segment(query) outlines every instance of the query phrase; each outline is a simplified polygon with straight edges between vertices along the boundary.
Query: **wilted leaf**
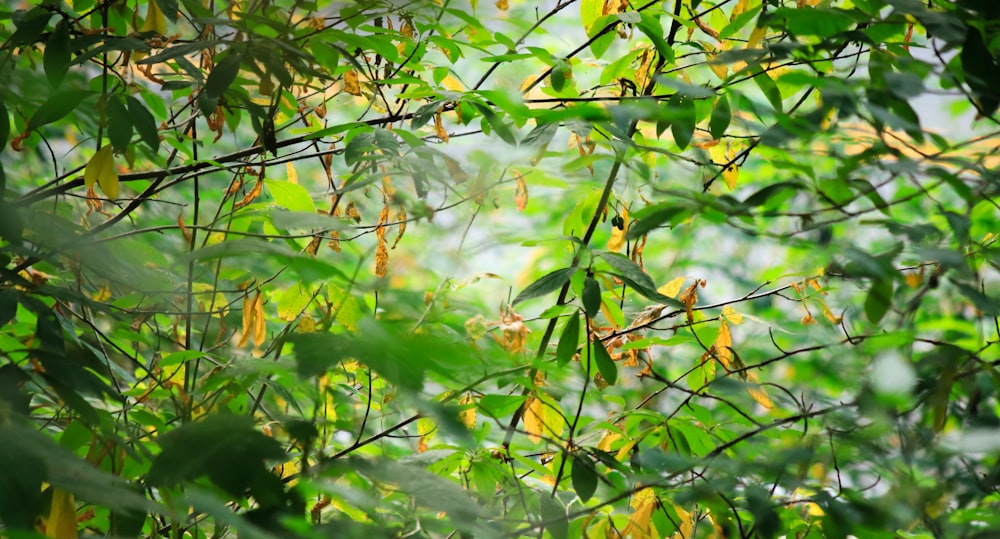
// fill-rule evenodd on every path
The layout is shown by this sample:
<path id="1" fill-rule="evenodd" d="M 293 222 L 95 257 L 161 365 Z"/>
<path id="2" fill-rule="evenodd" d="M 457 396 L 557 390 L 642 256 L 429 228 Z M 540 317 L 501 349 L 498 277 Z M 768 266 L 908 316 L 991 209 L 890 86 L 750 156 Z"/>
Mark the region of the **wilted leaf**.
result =
<path id="1" fill-rule="evenodd" d="M 630 516 L 627 524 L 622 533 L 623 536 L 629 536 L 633 539 L 652 539 L 660 536 L 653 526 L 651 521 L 653 513 L 657 506 L 658 501 L 654 491 L 650 488 L 644 488 L 635 494 L 630 502 L 630 507 L 634 510 Z"/>

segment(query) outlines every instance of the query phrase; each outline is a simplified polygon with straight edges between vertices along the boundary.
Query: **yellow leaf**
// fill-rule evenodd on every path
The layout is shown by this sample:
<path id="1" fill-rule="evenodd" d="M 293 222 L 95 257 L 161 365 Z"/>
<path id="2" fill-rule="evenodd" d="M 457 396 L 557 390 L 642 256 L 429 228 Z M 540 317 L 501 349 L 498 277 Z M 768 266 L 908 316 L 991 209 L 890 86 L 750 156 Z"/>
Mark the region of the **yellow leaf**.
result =
<path id="1" fill-rule="evenodd" d="M 753 49 L 757 47 L 761 42 L 765 36 L 767 31 L 767 26 L 759 26 L 752 31 L 747 41 L 745 49 Z"/>
<path id="2" fill-rule="evenodd" d="M 720 330 L 714 345 L 716 352 L 716 356 L 725 368 L 729 370 L 732 363 L 733 352 L 732 351 L 732 338 L 728 323 L 723 319 L 720 323 Z"/>
<path id="3" fill-rule="evenodd" d="M 669 297 L 675 297 L 680 291 L 687 277 L 677 277 L 666 284 L 658 288 L 657 291 L 662 294 Z"/>
<path id="4" fill-rule="evenodd" d="M 725 320 L 734 325 L 739 325 L 743 323 L 743 315 L 739 313 L 734 309 L 730 306 L 725 306 L 721 313 Z"/>
<path id="5" fill-rule="evenodd" d="M 922 284 L 923 280 L 922 270 L 920 273 L 912 272 L 905 274 L 905 281 L 908 286 L 912 288 L 918 288 Z"/>
<path id="6" fill-rule="evenodd" d="M 247 343 L 253 331 L 254 311 L 254 301 L 250 296 L 248 292 L 243 299 L 242 315 L 241 336 L 236 346 L 241 347 Z"/>
<path id="7" fill-rule="evenodd" d="M 449 74 L 443 79 L 441 83 L 446 89 L 457 92 L 465 91 L 464 85 L 454 76 Z"/>
<path id="8" fill-rule="evenodd" d="M 635 539 L 649 539 L 658 538 L 659 536 L 651 522 L 651 517 L 657 506 L 657 499 L 653 490 L 649 488 L 645 488 L 635 494 L 630 504 L 634 511 L 629 517 L 628 523 L 622 532 L 622 536 L 629 536 Z"/>
<path id="9" fill-rule="evenodd" d="M 286 165 L 287 179 L 288 183 L 293 184 L 298 184 L 298 178 L 297 173 L 292 162 L 290 160 Z"/>
<path id="10" fill-rule="evenodd" d="M 266 339 L 266 322 L 263 310 L 263 300 L 259 291 L 256 296 L 254 307 L 253 340 L 255 347 L 259 347 L 262 346 Z"/>
<path id="11" fill-rule="evenodd" d="M 417 429 L 419 437 L 418 444 L 418 453 L 425 452 L 429 447 L 429 442 L 433 439 L 437 426 L 431 419 L 421 417 L 417 423 Z"/>
<path id="12" fill-rule="evenodd" d="M 629 218 L 627 208 L 622 208 L 621 214 L 622 222 L 622 227 L 613 226 L 611 237 L 608 242 L 607 247 L 609 251 L 620 252 L 625 244 L 625 238 L 629 225 Z"/>
<path id="13" fill-rule="evenodd" d="M 815 323 L 816 321 L 812 314 L 807 312 L 805 316 L 804 315 L 800 322 L 804 325 L 811 325 Z"/>
<path id="14" fill-rule="evenodd" d="M 773 404 L 763 386 L 755 385 L 748 387 L 748 394 L 763 407 L 769 410 L 773 408 Z M 758 378 L 755 372 L 751 371 L 747 371 L 747 381 L 753 384 L 757 384 Z"/>
<path id="15" fill-rule="evenodd" d="M 118 183 L 119 179 L 118 174 L 114 166 L 114 162 L 111 145 L 106 145 L 96 152 L 87 165 L 84 172 L 85 186 L 91 189 L 96 182 L 109 199 L 116 199 L 118 194 Z"/>
<path id="16" fill-rule="evenodd" d="M 351 69 L 344 74 L 344 91 L 352 95 L 358 96 L 362 95 L 360 87 L 359 77 L 355 70 Z"/>
<path id="17" fill-rule="evenodd" d="M 408 215 L 404 207 L 400 207 L 396 215 L 396 220 L 398 223 L 398 231 L 391 248 L 394 249 L 396 247 L 406 231 Z"/>
<path id="18" fill-rule="evenodd" d="M 477 414 L 472 395 L 467 392 L 459 401 L 459 405 L 465 405 L 469 407 L 459 412 L 459 419 L 468 429 L 474 429 L 477 424 Z"/>
<path id="19" fill-rule="evenodd" d="M 525 403 L 524 419 L 523 419 L 525 428 L 532 442 L 537 443 L 541 440 L 541 436 L 544 431 L 544 423 L 543 419 L 544 409 L 544 404 L 538 399 L 534 397 L 528 397 Z"/>
<path id="20" fill-rule="evenodd" d="M 840 324 L 841 318 L 836 316 L 822 299 L 818 299 L 816 300 L 819 304 L 823 312 L 824 317 L 826 317 L 831 323 L 836 324 Z"/>
<path id="21" fill-rule="evenodd" d="M 59 488 L 53 488 L 51 508 L 45 524 L 45 536 L 58 539 L 77 539 L 77 524 L 75 502 L 73 494 Z"/>
<path id="22" fill-rule="evenodd" d="M 739 166 L 734 163 L 727 165 L 724 170 L 722 176 L 726 184 L 729 188 L 731 190 L 735 189 L 739 175 Z"/>
<path id="23" fill-rule="evenodd" d="M 598 449 L 606 452 L 610 451 L 611 446 L 614 442 L 622 437 L 620 433 L 612 430 L 606 430 L 603 435 L 597 446 Z"/>
<path id="24" fill-rule="evenodd" d="M 674 509 L 677 514 L 680 521 L 678 524 L 678 531 L 670 539 L 688 539 L 694 536 L 694 525 L 695 519 L 693 515 L 674 503 L 673 505 Z"/>
<path id="25" fill-rule="evenodd" d="M 514 172 L 516 178 L 515 201 L 516 206 L 519 211 L 523 211 L 526 207 L 529 198 L 526 181 L 520 172 Z"/>
<path id="26" fill-rule="evenodd" d="M 523 416 L 524 426 L 532 442 L 538 443 L 544 436 L 548 438 L 558 438 L 563 432 L 564 424 L 560 412 L 555 408 L 556 404 L 542 394 L 538 396 L 531 396 L 525 403 L 525 410 Z"/>
<path id="27" fill-rule="evenodd" d="M 749 0 L 740 0 L 737 4 L 733 9 L 731 14 L 730 21 L 734 19 L 739 15 L 743 13 L 748 9 L 749 5 Z"/>
<path id="28" fill-rule="evenodd" d="M 385 277 L 387 273 L 389 255 L 386 241 L 380 240 L 377 246 L 376 253 L 376 263 L 375 272 L 377 277 Z"/>
<path id="29" fill-rule="evenodd" d="M 164 14 L 159 7 L 156 0 L 149 0 L 147 14 L 145 21 L 139 30 L 140 33 L 145 32 L 154 32 L 159 35 L 164 35 L 166 32 L 166 22 Z"/>
<path id="30" fill-rule="evenodd" d="M 509 7 L 509 1 L 507 0 L 498 0 L 495 4 L 497 8 L 501 11 L 506 11 Z"/>

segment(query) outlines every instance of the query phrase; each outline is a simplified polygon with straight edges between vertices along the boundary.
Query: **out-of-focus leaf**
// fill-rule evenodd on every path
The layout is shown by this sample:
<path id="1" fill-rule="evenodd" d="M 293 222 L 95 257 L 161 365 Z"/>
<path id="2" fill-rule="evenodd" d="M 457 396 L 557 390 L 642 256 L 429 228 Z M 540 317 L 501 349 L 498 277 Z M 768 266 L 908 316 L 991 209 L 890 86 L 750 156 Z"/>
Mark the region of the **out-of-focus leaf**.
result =
<path id="1" fill-rule="evenodd" d="M 261 497 L 279 497 L 283 494 L 280 479 L 275 483 L 266 479 L 271 473 L 267 463 L 284 457 L 284 450 L 280 443 L 257 430 L 252 419 L 244 416 L 219 414 L 209 416 L 199 421 L 185 424 L 157 438 L 161 451 L 153 460 L 146 478 L 149 484 L 168 488 L 206 475 L 214 483 L 232 496 L 242 496 L 248 490 Z"/>
<path id="2" fill-rule="evenodd" d="M 43 59 L 43 63 L 46 76 L 53 87 L 58 86 L 62 81 L 68 71 L 71 60 L 69 24 L 64 21 L 59 23 L 55 30 L 46 42 Z"/>
<path id="3" fill-rule="evenodd" d="M 864 304 L 864 309 L 866 316 L 872 324 L 878 324 L 887 312 L 891 306 L 892 295 L 893 291 L 893 281 L 889 279 L 882 279 L 873 282 L 866 297 Z"/>
<path id="4" fill-rule="evenodd" d="M 710 118 L 709 127 L 710 133 L 713 139 L 718 139 L 723 136 L 731 121 L 732 114 L 728 97 L 724 94 L 719 96 L 713 109 Z"/>

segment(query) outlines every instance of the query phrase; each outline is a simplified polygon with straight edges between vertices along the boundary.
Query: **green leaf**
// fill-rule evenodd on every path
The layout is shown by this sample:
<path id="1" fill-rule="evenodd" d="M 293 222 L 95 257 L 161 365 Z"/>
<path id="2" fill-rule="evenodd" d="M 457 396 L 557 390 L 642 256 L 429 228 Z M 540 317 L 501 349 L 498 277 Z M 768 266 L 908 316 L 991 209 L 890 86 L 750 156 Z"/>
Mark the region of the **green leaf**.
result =
<path id="1" fill-rule="evenodd" d="M 580 319 L 578 312 L 573 311 L 566 323 L 557 346 L 556 356 L 558 365 L 566 365 L 572 359 L 576 352 L 579 345 Z"/>
<path id="2" fill-rule="evenodd" d="M 48 24 L 53 12 L 48 6 L 40 6 L 32 9 L 23 15 L 19 20 L 15 19 L 17 29 L 8 39 L 5 47 L 10 47 L 10 50 L 17 46 L 34 43 L 38 41 Z"/>
<path id="3" fill-rule="evenodd" d="M 110 95 L 107 100 L 105 107 L 108 123 L 108 137 L 112 146 L 115 150 L 120 152 L 125 150 L 129 145 L 132 136 L 133 128 L 130 114 L 126 109 L 118 95 Z"/>
<path id="4" fill-rule="evenodd" d="M 716 104 L 711 113 L 709 125 L 710 134 L 713 139 L 719 139 L 723 136 L 731 121 L 732 115 L 729 101 L 726 95 L 720 95 L 717 100 Z"/>
<path id="5" fill-rule="evenodd" d="M 71 59 L 69 25 L 63 20 L 57 27 L 45 44 L 43 63 L 46 76 L 53 87 L 58 86 L 62 81 L 68 71 Z"/>
<path id="6" fill-rule="evenodd" d="M 595 340 L 593 343 L 593 348 L 594 360 L 603 379 L 610 385 L 614 385 L 617 380 L 617 366 L 600 340 Z"/>
<path id="7" fill-rule="evenodd" d="M 866 316 L 871 323 L 878 324 L 882 319 L 889 309 L 891 305 L 893 289 L 893 281 L 890 279 L 881 279 L 873 282 L 866 297 L 864 304 L 864 309 Z"/>
<path id="8" fill-rule="evenodd" d="M 636 214 L 636 219 L 631 225 L 626 235 L 626 239 L 634 240 L 667 223 L 672 223 L 690 211 L 689 208 L 673 203 L 665 203 L 645 208 Z"/>
<path id="9" fill-rule="evenodd" d="M 11 125 L 8 111 L 4 103 L 0 100 L 0 153 L 5 149 L 9 137 Z"/>
<path id="10" fill-rule="evenodd" d="M 678 93 L 673 95 L 667 105 L 671 110 L 672 118 L 670 126 L 672 135 L 676 144 L 681 149 L 686 149 L 692 139 L 696 123 L 696 112 L 694 100 Z"/>
<path id="11" fill-rule="evenodd" d="M 205 41 L 193 41 L 189 43 L 185 43 L 168 48 L 157 54 L 136 61 L 136 64 L 143 65 L 150 65 L 164 62 L 175 59 L 180 59 L 197 52 L 220 44 L 220 41 L 210 40 Z"/>
<path id="12" fill-rule="evenodd" d="M 846 31 L 856 23 L 853 18 L 842 10 L 817 7 L 812 9 L 792 8 L 780 8 L 774 11 L 771 16 L 775 19 L 784 21 L 785 29 L 792 34 L 802 36 L 815 36 L 822 39 L 828 38 Z"/>
<path id="13" fill-rule="evenodd" d="M 751 69 L 752 78 L 755 83 L 762 92 L 775 111 L 779 113 L 783 112 L 783 102 L 780 90 L 768 73 L 762 69 L 759 65 L 755 65 Z"/>
<path id="14" fill-rule="evenodd" d="M 550 77 L 552 88 L 557 92 L 561 92 L 565 86 L 567 81 L 572 77 L 572 69 L 569 63 L 565 61 L 559 61 L 553 68 Z"/>
<path id="15" fill-rule="evenodd" d="M 302 185 L 291 183 L 286 181 L 270 180 L 265 180 L 264 183 L 277 205 L 294 212 L 307 212 L 315 215 L 317 211 L 313 200 L 309 193 Z"/>
<path id="16" fill-rule="evenodd" d="M 207 99 L 213 102 L 217 101 L 234 82 L 240 70 L 240 66 L 242 61 L 242 55 L 240 52 L 230 49 L 226 56 L 215 65 L 205 81 L 204 94 Z"/>
<path id="17" fill-rule="evenodd" d="M 178 0 L 155 0 L 160 9 L 168 20 L 176 23 L 178 19 Z"/>
<path id="18" fill-rule="evenodd" d="M 517 141 L 510 127 L 500 119 L 494 111 L 484 104 L 473 101 L 468 102 L 475 108 L 476 108 L 490 126 L 495 134 L 510 145 L 516 145 Z"/>
<path id="19" fill-rule="evenodd" d="M 550 142 L 558 130 L 559 126 L 559 122 L 547 122 L 540 123 L 534 128 L 522 139 L 521 144 L 524 146 L 543 147 Z"/>
<path id="20" fill-rule="evenodd" d="M 545 275 L 528 286 L 513 300 L 514 305 L 526 300 L 546 295 L 561 288 L 578 269 L 570 267 L 557 270 Z"/>
<path id="21" fill-rule="evenodd" d="M 68 90 L 54 94 L 36 110 L 27 123 L 26 131 L 30 132 L 50 123 L 60 120 L 82 104 L 83 101 L 94 94 L 94 92 L 81 90 Z"/>
<path id="22" fill-rule="evenodd" d="M 478 400 L 477 406 L 492 417 L 499 418 L 509 416 L 515 413 L 523 404 L 527 397 L 518 395 L 507 395 L 487 394 Z"/>
<path id="23" fill-rule="evenodd" d="M 593 277 L 588 275 L 584 281 L 581 299 L 584 307 L 585 313 L 588 318 L 593 318 L 599 312 L 601 303 L 601 292 L 599 283 Z"/>
<path id="24" fill-rule="evenodd" d="M 598 479 L 593 460 L 588 457 L 585 453 L 575 452 L 573 455 L 573 462 L 571 470 L 571 479 L 574 490 L 582 503 L 586 503 L 592 496 L 596 490 L 598 483 Z"/>
<path id="25" fill-rule="evenodd" d="M 675 61 L 674 51 L 664 38 L 663 28 L 658 20 L 645 12 L 641 13 L 641 21 L 637 26 L 641 32 L 645 34 L 653 44 L 657 51 L 664 60 L 666 65 L 672 65 Z"/>
<path id="26" fill-rule="evenodd" d="M 683 304 L 677 300 L 659 293 L 652 279 L 637 265 L 628 258 L 618 253 L 608 252 L 598 252 L 597 255 L 603 259 L 613 268 L 619 272 L 619 276 L 631 287 L 643 296 L 654 301 L 677 308 L 684 308 Z"/>
<path id="27" fill-rule="evenodd" d="M 185 483 L 204 476 L 235 498 L 242 498 L 249 489 L 256 496 L 269 497 L 283 495 L 281 479 L 273 476 L 268 465 L 268 461 L 281 459 L 285 454 L 284 449 L 278 441 L 265 435 L 256 429 L 252 418 L 228 414 L 214 414 L 196 422 L 184 424 L 155 439 L 163 450 L 154 458 L 146 478 L 148 483 L 153 486 L 168 487 Z M 278 482 L 268 481 L 267 476 L 274 478 Z"/>
<path id="28" fill-rule="evenodd" d="M 143 103 L 131 96 L 126 96 L 125 100 L 133 126 L 138 133 L 143 142 L 154 152 L 158 151 L 160 143 L 157 124 L 153 116 Z"/>
<path id="29" fill-rule="evenodd" d="M 543 520 L 547 522 L 545 530 L 551 535 L 552 539 L 567 539 L 569 523 L 566 508 L 560 504 L 558 500 L 551 497 L 546 493 L 539 492 L 538 497 L 540 506 L 539 509 Z"/>
<path id="30" fill-rule="evenodd" d="M 981 111 L 984 115 L 992 115 L 1000 105 L 1000 91 L 996 85 L 1000 79 L 1000 68 L 997 64 L 996 59 L 987 47 L 980 30 L 974 27 L 968 27 L 960 57 L 965 80 L 978 101 Z"/>

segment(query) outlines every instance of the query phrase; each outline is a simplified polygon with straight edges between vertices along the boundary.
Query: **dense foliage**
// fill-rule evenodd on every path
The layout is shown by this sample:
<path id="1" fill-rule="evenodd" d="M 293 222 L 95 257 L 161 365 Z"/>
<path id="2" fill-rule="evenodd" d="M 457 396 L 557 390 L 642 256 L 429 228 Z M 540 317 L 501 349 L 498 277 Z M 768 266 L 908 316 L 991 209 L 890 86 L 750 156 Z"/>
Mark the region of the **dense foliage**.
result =
<path id="1" fill-rule="evenodd" d="M 53 0 L 0 7 L 0 520 L 5 537 L 244 537 L 991 537 L 1000 532 L 1000 397 L 998 299 L 1000 4 L 990 0 L 559 0 L 551 2 L 216 0 Z"/>

